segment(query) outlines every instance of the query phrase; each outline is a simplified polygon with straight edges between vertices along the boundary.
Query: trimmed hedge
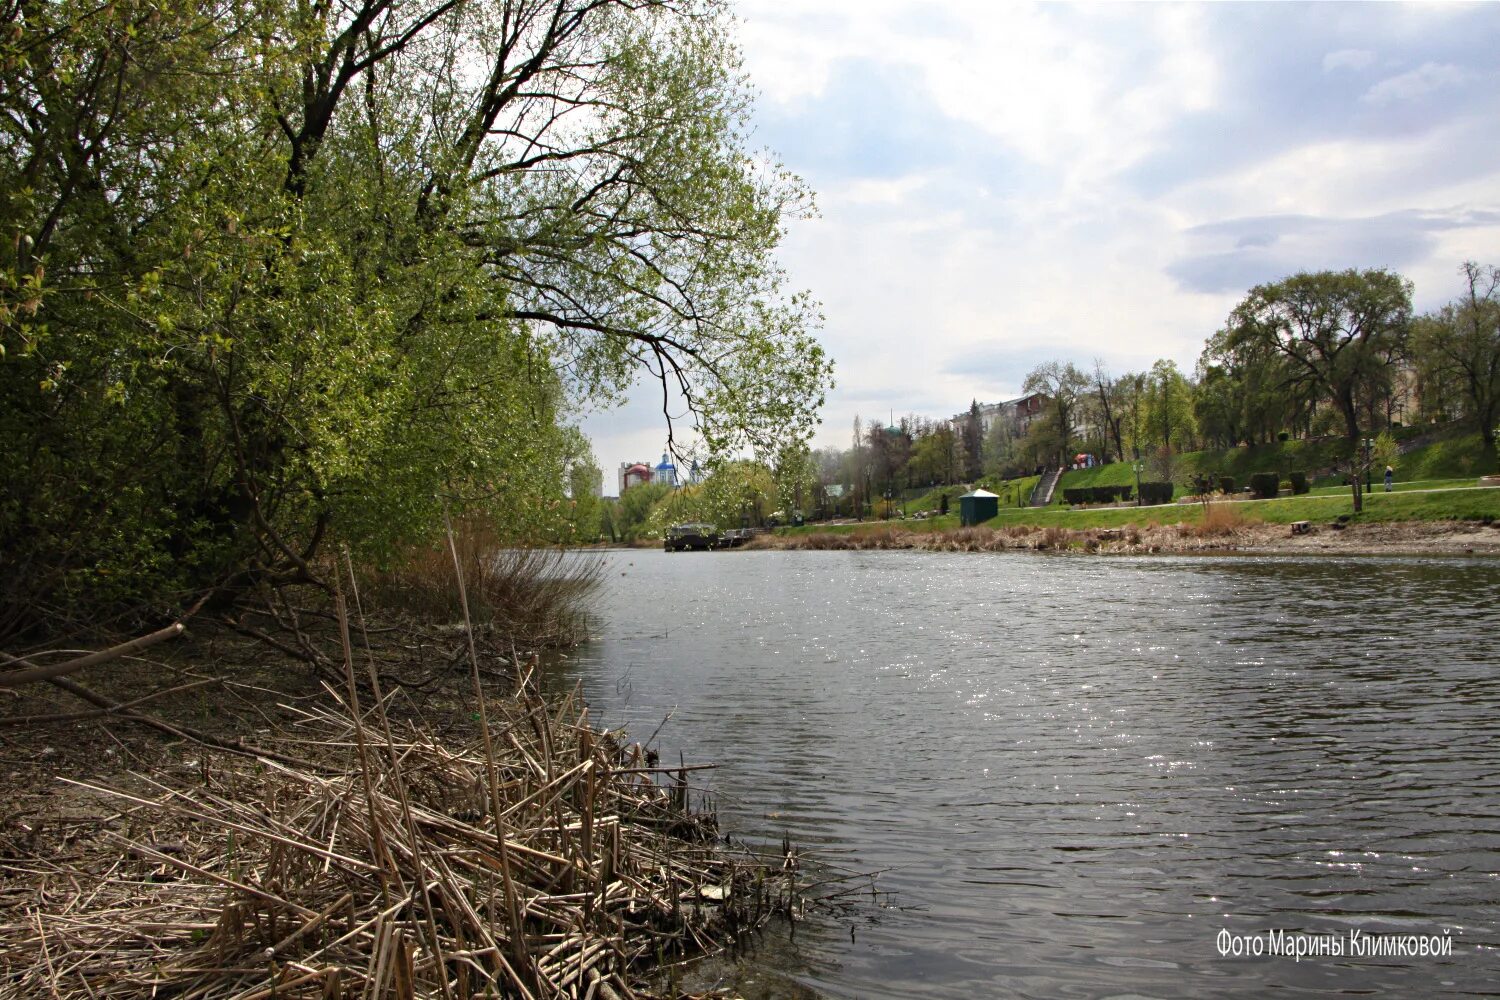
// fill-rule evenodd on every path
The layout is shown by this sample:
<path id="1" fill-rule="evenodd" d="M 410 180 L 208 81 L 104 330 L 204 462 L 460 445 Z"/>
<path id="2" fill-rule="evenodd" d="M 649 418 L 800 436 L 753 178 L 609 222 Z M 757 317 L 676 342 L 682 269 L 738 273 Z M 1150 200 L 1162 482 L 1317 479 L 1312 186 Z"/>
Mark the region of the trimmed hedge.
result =
<path id="1" fill-rule="evenodd" d="M 1235 492 L 1236 484 L 1236 480 L 1230 476 L 1222 475 L 1218 477 L 1218 487 L 1224 494 L 1231 494 Z"/>
<path id="2" fill-rule="evenodd" d="M 1064 501 L 1070 505 L 1097 504 L 1107 504 L 1119 501 L 1130 501 L 1134 487 L 1127 485 L 1108 485 L 1073 488 L 1067 488 L 1063 490 Z"/>
<path id="3" fill-rule="evenodd" d="M 1260 499 L 1273 499 L 1278 495 L 1279 483 L 1279 477 L 1274 473 L 1255 473 L 1250 478 L 1250 484 L 1253 494 Z"/>
<path id="4" fill-rule="evenodd" d="M 1143 505 L 1156 505 L 1170 503 L 1176 490 L 1171 482 L 1141 482 L 1140 487 L 1140 497 Z"/>
<path id="5" fill-rule="evenodd" d="M 1293 493 L 1299 495 L 1309 493 L 1311 488 L 1305 471 L 1291 471 L 1289 474 L 1289 479 Z"/>

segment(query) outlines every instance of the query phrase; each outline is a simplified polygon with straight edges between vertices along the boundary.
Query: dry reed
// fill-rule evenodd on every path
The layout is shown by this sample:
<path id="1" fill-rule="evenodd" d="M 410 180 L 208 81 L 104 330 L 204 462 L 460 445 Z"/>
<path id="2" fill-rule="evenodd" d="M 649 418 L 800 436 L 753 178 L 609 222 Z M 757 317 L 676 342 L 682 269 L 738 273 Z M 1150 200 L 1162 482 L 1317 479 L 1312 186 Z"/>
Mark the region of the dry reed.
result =
<path id="1" fill-rule="evenodd" d="M 1203 511 L 1200 519 L 1194 522 L 1185 522 L 1178 527 L 1179 533 L 1185 537 L 1213 537 L 1232 536 L 1247 525 L 1248 521 L 1232 500 L 1209 501 L 1203 505 Z"/>
<path id="2" fill-rule="evenodd" d="M 575 550 L 506 547 L 483 522 L 468 520 L 455 523 L 453 537 L 475 620 L 525 647 L 572 644 L 585 636 L 594 594 L 601 580 L 605 564 L 602 554 Z M 361 588 L 373 609 L 407 612 L 427 620 L 457 621 L 462 614 L 454 582 L 454 565 L 448 544 L 410 547 L 382 571 L 366 574 Z"/>
<path id="3" fill-rule="evenodd" d="M 116 813 L 92 848 L 9 861 L 0 888 L 0 996 L 69 999 L 168 996 L 191 1000 L 308 1000 L 312 998 L 631 997 L 641 969 L 675 954 L 717 948 L 779 910 L 793 910 L 794 853 L 767 867 L 718 846 L 713 815 L 689 811 L 689 771 L 649 767 L 640 749 L 590 727 L 587 710 L 570 699 L 549 706 L 528 686 L 480 711 L 484 741 L 453 747 L 418 725 L 390 718 L 386 696 L 361 707 L 349 643 L 345 642 L 346 691 L 330 691 L 332 705 L 298 709 L 299 723 L 275 745 L 313 760 L 308 766 L 206 753 L 189 774 L 140 776 L 130 789 L 72 783 L 100 814 Z"/>

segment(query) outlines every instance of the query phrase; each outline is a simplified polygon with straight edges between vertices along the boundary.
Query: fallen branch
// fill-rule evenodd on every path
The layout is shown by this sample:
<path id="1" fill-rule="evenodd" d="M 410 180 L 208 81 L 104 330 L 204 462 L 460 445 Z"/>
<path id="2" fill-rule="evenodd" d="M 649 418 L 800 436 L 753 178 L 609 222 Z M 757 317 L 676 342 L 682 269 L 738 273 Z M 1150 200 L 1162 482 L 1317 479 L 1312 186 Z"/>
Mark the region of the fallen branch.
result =
<path id="1" fill-rule="evenodd" d="M 186 626 L 179 620 L 162 629 L 101 651 L 55 664 L 38 665 L 28 660 L 0 652 L 0 662 L 20 668 L 0 675 L 0 687 L 16 687 L 20 685 L 59 678 L 86 668 L 133 654 L 181 634 Z"/>
<path id="2" fill-rule="evenodd" d="M 14 727 L 87 721 L 111 715 L 172 694 L 176 694 L 213 684 L 223 683 L 220 678 L 208 678 L 157 691 L 114 706 L 83 712 L 66 713 L 0 718 L 0 727 Z"/>

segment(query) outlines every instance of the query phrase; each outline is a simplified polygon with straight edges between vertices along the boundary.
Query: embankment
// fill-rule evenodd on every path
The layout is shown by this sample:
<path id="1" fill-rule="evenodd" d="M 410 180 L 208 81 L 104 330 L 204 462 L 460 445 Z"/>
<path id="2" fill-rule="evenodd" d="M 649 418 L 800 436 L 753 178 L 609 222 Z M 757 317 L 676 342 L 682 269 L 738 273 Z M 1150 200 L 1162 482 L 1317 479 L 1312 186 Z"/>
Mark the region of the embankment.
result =
<path id="1" fill-rule="evenodd" d="M 1290 525 L 1226 520 L 1230 523 L 1214 523 L 1188 522 L 1176 524 L 1127 525 L 1115 528 L 1014 525 L 999 527 L 980 526 L 928 531 L 883 527 L 843 533 L 825 532 L 760 536 L 751 544 L 756 548 L 842 550 L 915 549 L 935 551 L 1065 551 L 1110 554 L 1171 553 L 1298 553 L 1414 555 L 1445 554 L 1500 555 L 1500 521 L 1490 526 L 1474 521 L 1410 521 L 1350 523 L 1336 529 L 1333 522 L 1314 525 L 1307 534 L 1293 534 Z"/>

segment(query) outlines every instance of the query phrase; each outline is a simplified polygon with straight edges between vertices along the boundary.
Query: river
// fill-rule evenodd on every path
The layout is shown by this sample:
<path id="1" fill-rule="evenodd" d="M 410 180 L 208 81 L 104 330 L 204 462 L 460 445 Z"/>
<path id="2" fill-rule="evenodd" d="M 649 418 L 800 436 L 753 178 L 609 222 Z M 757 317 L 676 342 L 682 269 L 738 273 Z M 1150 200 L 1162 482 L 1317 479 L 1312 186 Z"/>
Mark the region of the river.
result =
<path id="1" fill-rule="evenodd" d="M 783 928 L 739 974 L 742 990 L 867 998 L 1262 996 L 1270 992 L 1466 996 L 1500 993 L 1500 563 L 1477 559 L 1086 557 L 1023 553 L 757 552 L 667 554 L 637 549 L 609 553 L 597 636 L 551 672 L 553 685 L 580 683 L 599 723 L 655 740 L 665 762 L 719 761 L 719 770 L 701 772 L 728 831 L 749 841 L 778 844 L 783 834 L 834 863 L 880 874 L 881 900 L 844 915 L 812 916 L 788 942 Z M 1301 960 L 1250 953 L 1255 941 L 1274 951 L 1272 932 L 1321 936 L 1326 953 Z M 1452 942 L 1450 957 L 1354 954 L 1355 947 L 1400 947 L 1414 935 Z"/>

